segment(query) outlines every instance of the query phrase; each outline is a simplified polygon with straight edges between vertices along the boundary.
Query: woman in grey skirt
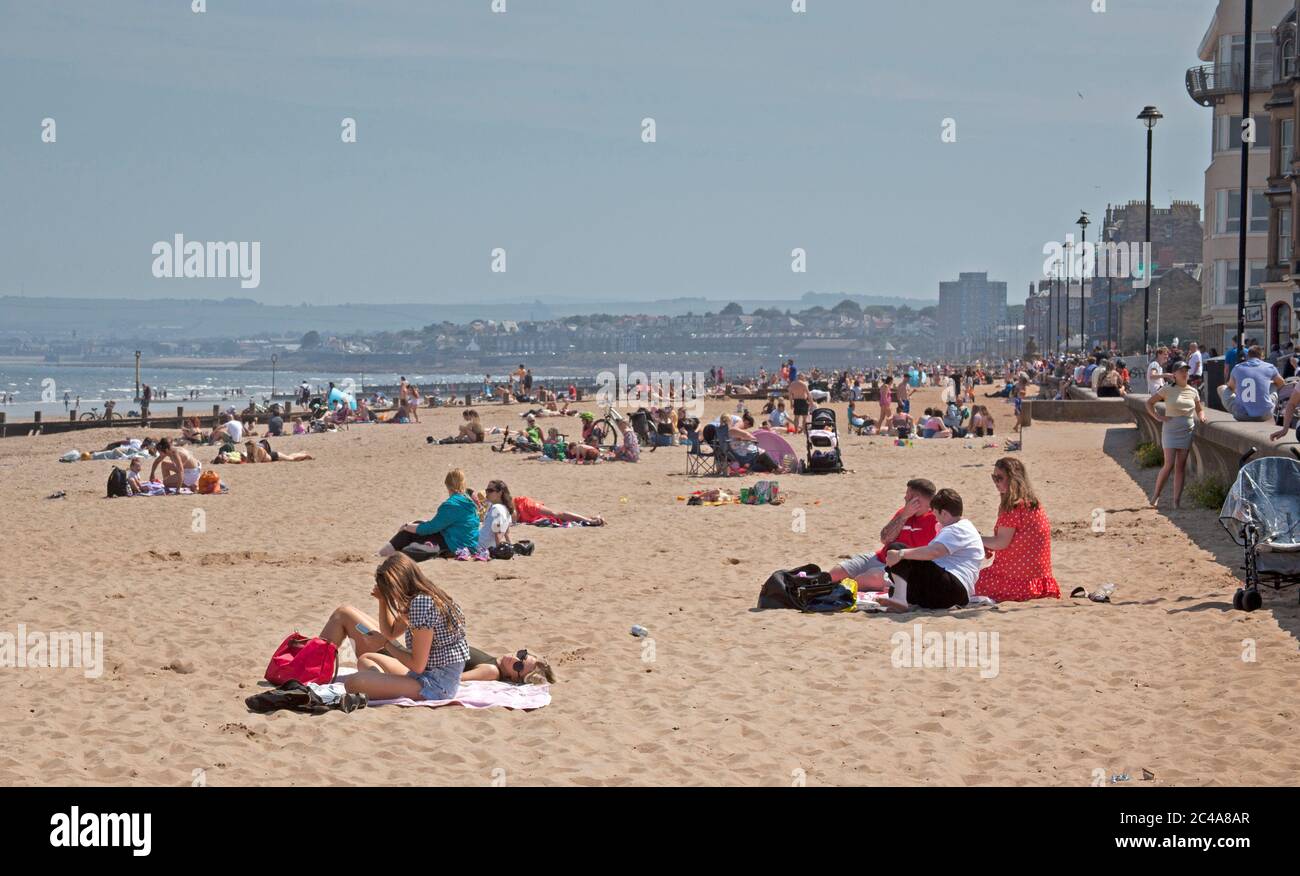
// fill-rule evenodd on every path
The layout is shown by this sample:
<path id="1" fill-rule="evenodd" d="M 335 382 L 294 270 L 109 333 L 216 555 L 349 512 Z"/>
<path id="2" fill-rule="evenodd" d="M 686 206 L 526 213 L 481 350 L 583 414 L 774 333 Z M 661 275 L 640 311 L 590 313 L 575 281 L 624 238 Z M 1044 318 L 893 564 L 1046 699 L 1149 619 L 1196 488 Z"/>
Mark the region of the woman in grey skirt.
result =
<path id="1" fill-rule="evenodd" d="M 1174 473 L 1174 507 L 1179 508 L 1185 480 L 1187 460 L 1191 447 L 1195 421 L 1206 422 L 1206 417 L 1198 389 L 1189 385 L 1189 364 L 1184 361 L 1173 363 L 1169 370 L 1175 379 L 1147 398 L 1147 412 L 1162 424 L 1162 446 L 1164 453 L 1164 463 L 1157 477 L 1154 493 L 1150 501 L 1151 507 L 1156 507 L 1170 473 Z M 1155 405 L 1164 401 L 1164 413 L 1157 413 Z"/>

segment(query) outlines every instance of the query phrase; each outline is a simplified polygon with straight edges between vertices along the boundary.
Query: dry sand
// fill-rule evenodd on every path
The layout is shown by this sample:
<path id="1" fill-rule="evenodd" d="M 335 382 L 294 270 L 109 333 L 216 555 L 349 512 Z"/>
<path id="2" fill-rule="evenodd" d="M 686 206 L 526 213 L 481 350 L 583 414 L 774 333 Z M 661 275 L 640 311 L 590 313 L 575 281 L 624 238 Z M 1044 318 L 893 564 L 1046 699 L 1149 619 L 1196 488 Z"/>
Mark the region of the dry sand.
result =
<path id="1" fill-rule="evenodd" d="M 80 669 L 0 669 L 6 727 L 0 737 L 0 784 L 189 784 L 200 774 L 211 785 L 365 783 L 598 785 L 1091 784 L 1098 775 L 1155 773 L 1154 785 L 1293 784 L 1300 778 L 1300 743 L 1296 739 L 1300 619 L 1294 590 L 1265 595 L 1265 609 L 1250 615 L 1229 610 L 1239 554 L 1206 510 L 1157 513 L 1143 508 L 1154 474 L 1133 467 L 1134 427 L 1038 423 L 1029 430 L 1024 458 L 1053 523 L 1056 571 L 1064 592 L 1113 580 L 1119 587 L 1113 605 L 1064 598 L 947 614 L 811 616 L 753 609 L 761 582 L 775 569 L 835 559 L 870 546 L 914 475 L 958 489 L 980 531 L 991 532 L 997 508 L 989 467 L 1002 452 L 945 440 L 901 449 L 880 438 L 844 438 L 848 475 L 780 478 L 789 503 L 778 507 L 689 507 L 675 498 L 718 479 L 687 480 L 682 448 L 662 448 L 636 465 L 542 463 L 476 446 L 427 446 L 425 436 L 451 433 L 460 409 L 423 413 L 424 425 L 355 427 L 345 432 L 280 440 L 278 449 L 312 451 L 316 462 L 222 468 L 229 495 L 105 500 L 108 462 L 57 463 L 68 446 L 107 442 L 110 431 L 0 441 L 0 629 L 103 631 L 106 657 L 103 677 L 88 680 Z M 534 712 L 373 708 L 349 715 L 249 714 L 244 707 L 276 645 L 292 630 L 315 634 L 336 604 L 369 605 L 375 551 L 402 522 L 428 516 L 444 496 L 443 475 L 458 465 L 478 489 L 494 476 L 549 505 L 607 517 L 606 529 L 516 530 L 539 545 L 533 557 L 487 563 L 431 562 L 424 567 L 464 607 L 472 644 L 498 652 L 525 647 L 551 657 L 560 678 L 550 707 Z M 977 669 L 895 668 L 890 636 L 919 622 L 927 632 L 998 632 L 999 673 L 985 680 Z M 520 407 L 485 407 L 486 424 L 517 425 Z M 652 631 L 653 660 L 628 630 L 638 622 Z M 1104 533 L 1091 531 L 1096 508 L 1106 509 Z M 206 533 L 193 531 L 197 510 L 206 512 Z M 791 531 L 799 511 L 806 513 L 806 532 Z"/>

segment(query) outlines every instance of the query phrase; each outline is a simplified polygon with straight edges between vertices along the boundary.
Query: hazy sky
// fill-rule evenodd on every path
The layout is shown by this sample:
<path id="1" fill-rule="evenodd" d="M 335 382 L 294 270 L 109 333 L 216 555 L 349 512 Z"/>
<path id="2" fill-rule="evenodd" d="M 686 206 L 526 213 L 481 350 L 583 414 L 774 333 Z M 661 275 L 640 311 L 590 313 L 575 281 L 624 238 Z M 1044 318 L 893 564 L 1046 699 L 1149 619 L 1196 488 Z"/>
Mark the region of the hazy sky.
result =
<path id="1" fill-rule="evenodd" d="M 1216 4 L 1213 0 L 1109 0 L 1105 14 L 1091 12 L 1092 0 L 807 0 L 807 14 L 792 14 L 790 0 L 507 0 L 506 14 L 491 13 L 491 0 L 208 0 L 206 14 L 193 14 L 189 0 L 0 2 L 0 294 L 156 297 L 249 297 L 272 303 L 603 297 L 793 297 L 809 290 L 936 298 L 939 280 L 982 269 L 1009 283 L 1012 304 L 1041 270 L 1043 243 L 1062 239 L 1083 207 L 1099 220 L 1105 204 L 1143 197 L 1144 130 L 1134 116 L 1149 102 L 1167 115 L 1156 131 L 1154 201 L 1200 200 L 1209 161 L 1210 112 L 1189 100 L 1182 81 Z M 155 279 L 151 247 L 180 233 L 188 240 L 261 242 L 260 287 L 244 290 L 236 279 Z M 807 250 L 808 273 L 791 272 L 791 249 Z M 357 120 L 357 143 L 340 142 L 344 117 Z M 957 143 L 940 142 L 943 119 L 956 120 Z M 641 142 L 645 117 L 657 121 L 657 143 Z M 42 143 L 42 119 L 55 119 L 57 142 Z M 495 247 L 506 249 L 506 273 L 490 271 Z"/>

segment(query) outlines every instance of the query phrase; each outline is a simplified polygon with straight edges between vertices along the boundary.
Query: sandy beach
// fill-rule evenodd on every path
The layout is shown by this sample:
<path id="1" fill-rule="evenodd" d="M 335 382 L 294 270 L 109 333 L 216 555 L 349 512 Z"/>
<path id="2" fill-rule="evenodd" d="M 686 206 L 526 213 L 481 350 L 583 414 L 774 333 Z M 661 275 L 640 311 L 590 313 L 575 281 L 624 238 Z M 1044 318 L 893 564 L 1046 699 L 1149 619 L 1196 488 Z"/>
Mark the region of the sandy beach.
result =
<path id="1" fill-rule="evenodd" d="M 1076 586 L 1119 585 L 1111 605 L 1066 598 L 951 612 L 815 615 L 753 609 L 761 584 L 772 571 L 814 561 L 824 567 L 868 547 L 899 504 L 906 479 L 923 476 L 960 492 L 980 532 L 992 533 L 998 499 L 988 475 L 1001 450 L 947 439 L 900 448 L 883 438 L 843 437 L 847 475 L 779 477 L 786 505 L 689 507 L 677 498 L 701 487 L 750 485 L 760 478 L 687 479 L 683 448 L 662 448 L 634 464 L 568 465 L 490 452 L 487 445 L 429 446 L 424 437 L 453 434 L 461 408 L 421 411 L 423 425 L 358 425 L 340 433 L 280 439 L 276 449 L 312 452 L 312 463 L 220 467 L 228 495 L 106 500 L 107 462 L 58 463 L 68 448 L 97 449 L 120 435 L 110 430 L 0 441 L 0 631 L 102 631 L 105 657 L 98 679 L 78 669 L 0 669 L 0 692 L 10 719 L 0 742 L 0 785 L 321 785 L 325 784 L 542 785 L 1091 785 L 1101 776 L 1129 773 L 1132 785 L 1293 784 L 1300 773 L 1300 743 L 1293 732 L 1300 696 L 1300 615 L 1294 590 L 1264 594 L 1264 611 L 1231 612 L 1239 555 L 1210 510 L 1149 511 L 1144 497 L 1155 476 L 1132 462 L 1136 427 L 1038 422 L 1029 431 L 1022 456 L 1052 522 L 1055 570 L 1064 596 Z M 607 528 L 515 529 L 538 544 L 534 556 L 490 563 L 431 561 L 423 569 L 460 602 L 472 644 L 498 654 L 524 647 L 550 657 L 558 676 L 551 706 L 535 711 L 373 708 L 346 715 L 250 714 L 242 701 L 256 691 L 271 653 L 290 631 L 315 635 L 334 606 L 350 602 L 370 612 L 375 551 L 403 522 L 430 517 L 444 496 L 443 476 L 461 467 L 478 490 L 492 477 L 551 506 L 607 518 Z M 998 670 L 895 667 L 892 635 L 923 629 L 998 634 Z M 521 406 L 482 407 L 484 425 L 518 426 Z M 1009 409 L 990 399 L 1000 427 L 1010 427 Z M 649 628 L 651 643 L 628 634 L 633 623 Z M 932 390 L 916 398 L 914 412 L 934 402 Z M 1094 532 L 1094 509 L 1104 509 L 1104 532 Z"/>

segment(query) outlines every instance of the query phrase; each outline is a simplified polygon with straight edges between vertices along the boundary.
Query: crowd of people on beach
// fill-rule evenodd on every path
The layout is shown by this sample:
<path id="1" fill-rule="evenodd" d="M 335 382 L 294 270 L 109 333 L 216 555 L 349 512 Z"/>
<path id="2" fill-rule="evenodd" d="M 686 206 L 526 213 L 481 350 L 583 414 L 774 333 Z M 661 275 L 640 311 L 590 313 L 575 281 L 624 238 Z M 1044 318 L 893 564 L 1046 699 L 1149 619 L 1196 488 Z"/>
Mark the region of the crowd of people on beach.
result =
<path id="1" fill-rule="evenodd" d="M 1165 463 L 1157 477 L 1152 506 L 1172 480 L 1175 506 L 1181 501 L 1187 456 L 1197 424 L 1206 422 L 1206 363 L 1218 353 L 1189 342 L 1184 348 L 1158 347 L 1141 371 L 1139 388 L 1127 361 L 1105 351 L 962 365 L 914 362 L 862 370 L 801 371 L 790 358 L 750 379 L 730 380 L 721 366 L 709 371 L 708 396 L 736 401 L 736 410 L 703 423 L 691 414 L 687 395 L 658 395 L 648 386 L 626 387 L 640 405 L 633 413 L 583 411 L 576 385 L 560 392 L 540 386 L 522 363 L 498 386 L 487 377 L 476 402 L 526 403 L 520 425 L 485 426 L 480 407 L 466 403 L 454 434 L 426 439 L 433 445 L 485 444 L 498 453 L 521 453 L 537 460 L 583 462 L 640 460 L 642 448 L 726 441 L 730 460 L 743 472 L 789 471 L 791 462 L 762 447 L 761 432 L 803 436 L 828 427 L 818 419 L 818 406 L 848 402 L 848 429 L 901 441 L 986 438 L 1021 429 L 1024 400 L 1088 387 L 1101 399 L 1147 390 L 1146 410 L 1161 423 Z M 487 561 L 531 556 L 537 546 L 516 536 L 522 526 L 604 526 L 604 517 L 554 508 L 535 498 L 515 495 L 500 477 L 475 490 L 458 467 L 444 477 L 445 496 L 429 516 L 402 524 L 378 549 L 374 615 L 345 604 L 332 611 L 319 637 L 336 645 L 352 641 L 359 671 L 343 679 L 347 690 L 374 698 L 451 699 L 462 681 L 483 680 L 530 684 L 555 681 L 549 662 L 525 649 L 498 654 L 469 647 L 464 614 L 451 595 L 423 572 L 419 563 L 436 558 Z M 992 534 L 982 534 L 966 516 L 967 503 L 957 491 L 920 476 L 907 481 L 901 508 L 879 530 L 879 544 L 833 566 L 831 581 L 851 580 L 886 611 L 943 610 L 985 602 L 1021 601 L 1062 596 L 1052 568 L 1050 521 L 1021 458 L 1006 454 L 992 465 L 998 512 Z M 440 404 L 402 377 L 395 399 L 353 397 L 332 383 L 316 405 L 302 386 L 304 413 L 288 422 L 277 409 L 228 409 L 210 431 L 196 417 L 184 423 L 180 437 L 121 442 L 105 450 L 129 460 L 131 490 L 144 490 L 155 480 L 167 489 L 194 490 L 204 470 L 196 448 L 218 447 L 215 463 L 309 461 L 311 454 L 276 452 L 268 442 L 277 436 L 370 423 L 419 424 L 419 410 Z M 1223 384 L 1213 390 L 1238 421 L 1271 420 L 1296 368 L 1294 343 L 1269 362 L 1256 345 L 1229 357 Z M 921 389 L 938 390 L 938 401 L 914 412 L 913 401 Z M 1298 393 L 1285 402 L 1285 433 L 1296 419 Z M 757 421 L 746 403 L 762 404 Z"/>

